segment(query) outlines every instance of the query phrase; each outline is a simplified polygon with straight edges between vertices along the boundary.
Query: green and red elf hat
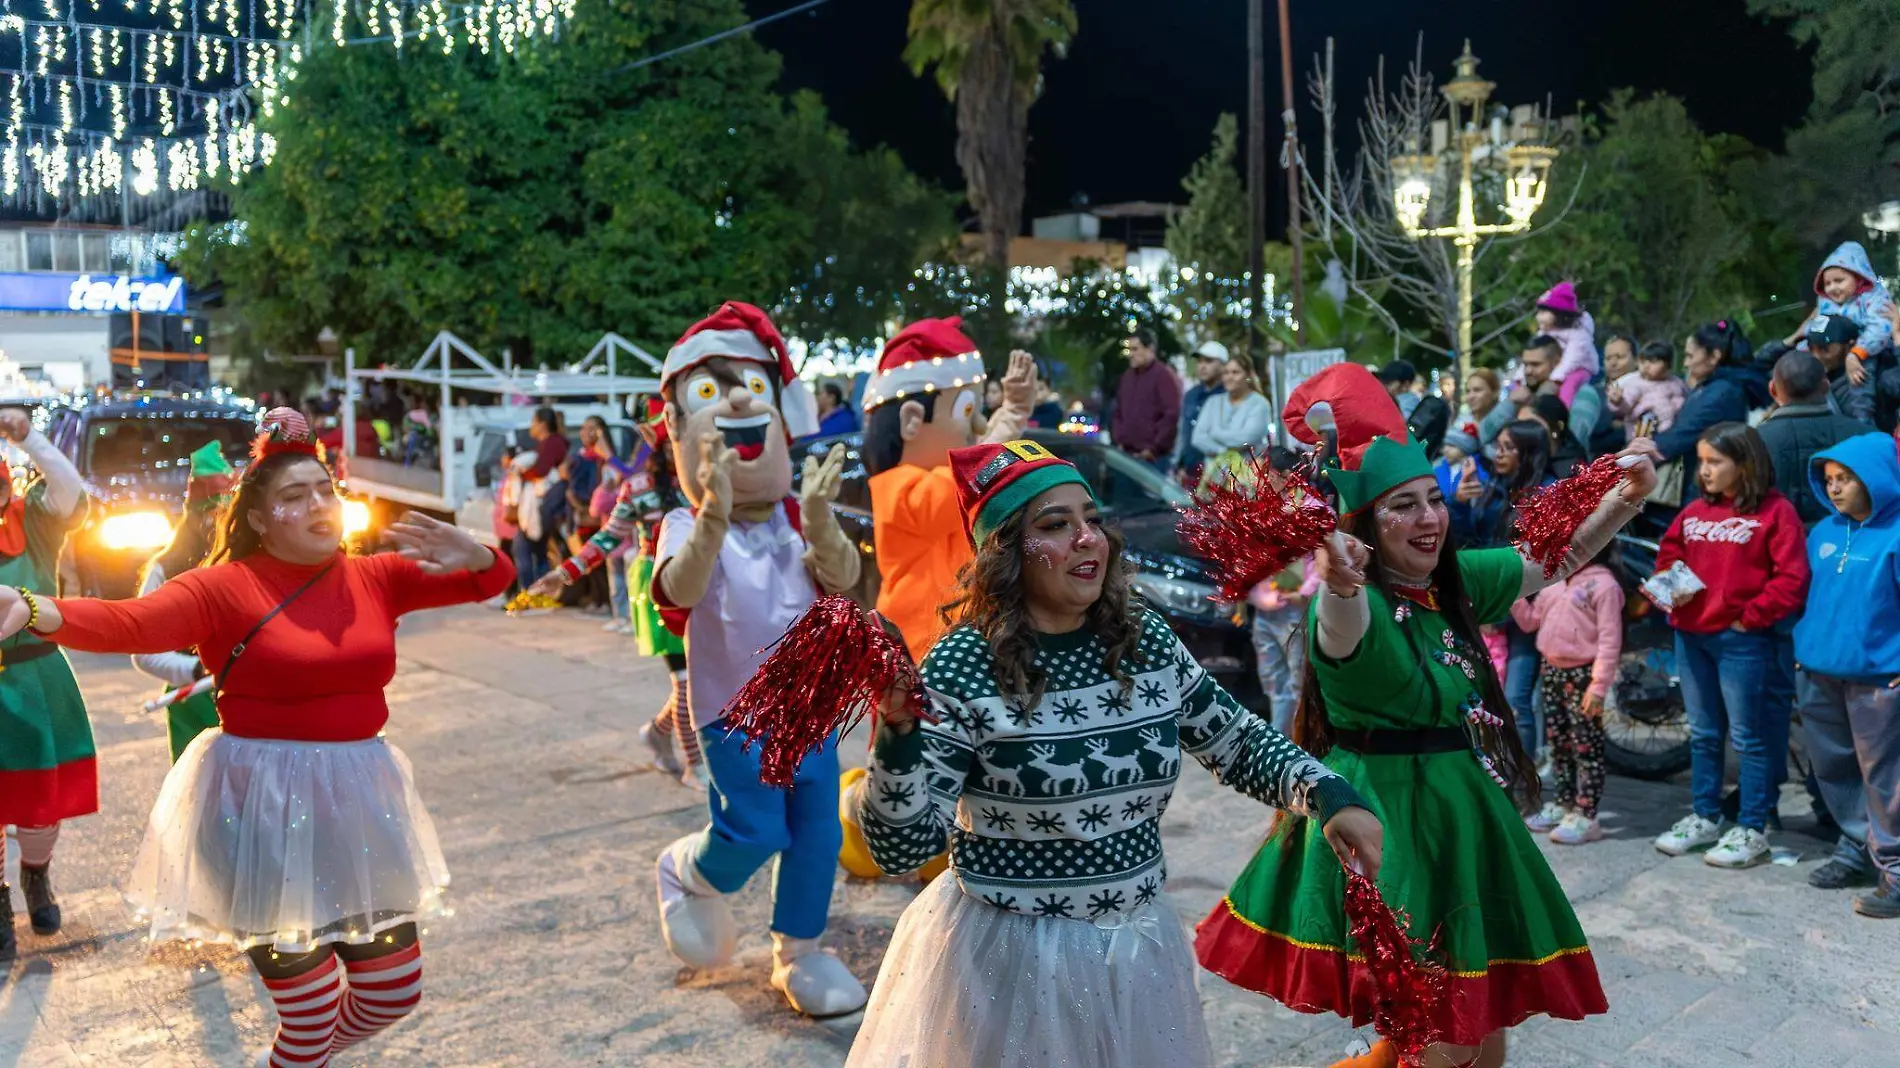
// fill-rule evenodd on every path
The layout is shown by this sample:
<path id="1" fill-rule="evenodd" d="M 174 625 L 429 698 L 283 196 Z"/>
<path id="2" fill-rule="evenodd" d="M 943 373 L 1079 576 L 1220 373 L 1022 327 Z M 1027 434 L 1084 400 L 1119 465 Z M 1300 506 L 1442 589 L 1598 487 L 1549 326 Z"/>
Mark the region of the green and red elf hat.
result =
<path id="1" fill-rule="evenodd" d="M 1423 444 L 1414 440 L 1396 404 L 1376 377 L 1361 364 L 1345 362 L 1327 368 L 1303 382 L 1293 391 L 1283 410 L 1283 420 L 1292 436 L 1309 445 L 1320 445 L 1327 430 L 1337 433 L 1337 453 L 1320 473 L 1336 488 L 1342 513 L 1358 512 L 1403 482 L 1434 474 Z"/>
<path id="2" fill-rule="evenodd" d="M 982 383 L 986 375 L 977 344 L 961 330 L 961 317 L 922 319 L 902 329 L 885 343 L 876 373 L 865 386 L 861 408 L 867 412 L 887 403 L 922 393 L 947 392 Z"/>
<path id="3" fill-rule="evenodd" d="M 1093 490 L 1074 465 L 1055 456 L 1040 444 L 1031 440 L 1017 440 L 999 444 L 982 444 L 950 450 L 948 454 L 966 532 L 973 545 L 981 544 L 989 535 L 1022 510 L 1034 497 L 1061 484 L 1079 484 L 1093 496 Z"/>
<path id="4" fill-rule="evenodd" d="M 223 506 L 233 494 L 237 481 L 237 473 L 224 456 L 220 444 L 213 441 L 190 454 L 190 471 L 186 495 L 187 508 L 192 511 L 206 511 Z"/>

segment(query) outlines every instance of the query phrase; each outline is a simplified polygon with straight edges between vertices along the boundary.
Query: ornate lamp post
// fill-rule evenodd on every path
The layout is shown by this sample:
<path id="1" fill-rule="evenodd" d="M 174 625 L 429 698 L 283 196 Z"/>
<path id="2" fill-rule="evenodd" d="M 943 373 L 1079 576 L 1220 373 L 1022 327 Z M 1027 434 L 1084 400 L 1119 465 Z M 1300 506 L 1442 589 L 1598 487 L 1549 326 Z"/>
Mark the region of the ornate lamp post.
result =
<path id="1" fill-rule="evenodd" d="M 1495 85 L 1476 75 L 1479 59 L 1473 55 L 1467 39 L 1453 78 L 1441 89 L 1450 106 L 1449 120 L 1456 157 L 1458 206 L 1455 221 L 1448 225 L 1427 228 L 1423 226 L 1435 194 L 1449 181 L 1451 160 L 1417 152 L 1392 159 L 1392 195 L 1397 219 L 1409 238 L 1450 237 L 1458 249 L 1458 289 L 1459 311 L 1457 349 L 1459 382 L 1469 374 L 1472 342 L 1472 273 L 1476 246 L 1480 237 L 1526 231 L 1547 192 L 1549 170 L 1559 151 L 1537 141 L 1508 141 L 1501 107 L 1485 128 L 1477 120 Z M 1505 173 L 1503 200 L 1498 206 L 1506 221 L 1479 224 L 1475 213 L 1474 167 L 1480 163 Z"/>

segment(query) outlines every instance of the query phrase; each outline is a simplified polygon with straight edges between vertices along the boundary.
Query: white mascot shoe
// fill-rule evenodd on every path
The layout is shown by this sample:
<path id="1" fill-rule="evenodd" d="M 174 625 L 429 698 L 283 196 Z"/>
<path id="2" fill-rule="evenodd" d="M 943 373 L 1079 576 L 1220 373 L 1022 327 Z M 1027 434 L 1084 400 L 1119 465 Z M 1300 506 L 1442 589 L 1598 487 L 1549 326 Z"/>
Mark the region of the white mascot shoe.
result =
<path id="1" fill-rule="evenodd" d="M 817 939 L 793 939 L 774 932 L 774 966 L 771 978 L 773 987 L 783 993 L 794 1010 L 808 1016 L 820 1018 L 845 1015 L 862 1009 L 869 999 L 864 987 L 832 952 L 821 948 Z"/>
<path id="2" fill-rule="evenodd" d="M 723 895 L 704 881 L 693 864 L 692 856 L 699 834 L 693 834 L 675 841 L 662 852 L 655 866 L 663 936 L 668 949 L 688 967 L 703 969 L 720 967 L 730 962 L 736 950 L 736 922 Z"/>

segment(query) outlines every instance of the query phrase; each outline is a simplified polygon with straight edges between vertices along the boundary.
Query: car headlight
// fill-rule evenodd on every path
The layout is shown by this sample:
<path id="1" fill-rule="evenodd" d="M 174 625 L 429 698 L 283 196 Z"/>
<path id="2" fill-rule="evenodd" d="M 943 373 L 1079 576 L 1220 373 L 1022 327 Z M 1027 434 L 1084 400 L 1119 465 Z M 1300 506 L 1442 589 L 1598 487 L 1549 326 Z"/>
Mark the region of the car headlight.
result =
<path id="1" fill-rule="evenodd" d="M 342 519 L 345 537 L 352 537 L 369 529 L 371 521 L 370 510 L 365 501 L 347 499 L 342 502 Z"/>
<path id="2" fill-rule="evenodd" d="M 111 513 L 99 526 L 98 539 L 101 545 L 110 550 L 157 550 L 168 544 L 172 534 L 172 525 L 166 514 L 149 511 Z"/>
<path id="3" fill-rule="evenodd" d="M 1186 579 L 1166 577 L 1138 571 L 1132 578 L 1133 587 L 1149 604 L 1163 611 L 1210 621 L 1227 617 L 1230 613 L 1230 607 L 1218 599 L 1218 591 L 1211 585 Z"/>

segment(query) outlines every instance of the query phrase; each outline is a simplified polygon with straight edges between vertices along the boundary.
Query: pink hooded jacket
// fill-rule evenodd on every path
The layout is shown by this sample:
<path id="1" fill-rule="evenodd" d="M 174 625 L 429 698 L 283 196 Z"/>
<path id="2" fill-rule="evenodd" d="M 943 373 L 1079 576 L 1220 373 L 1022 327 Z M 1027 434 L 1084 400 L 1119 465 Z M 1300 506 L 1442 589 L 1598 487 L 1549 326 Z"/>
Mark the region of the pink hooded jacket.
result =
<path id="1" fill-rule="evenodd" d="M 1558 667 L 1593 666 L 1588 693 L 1604 698 L 1616 673 L 1622 648 L 1625 593 L 1605 566 L 1591 564 L 1564 581 L 1545 589 L 1532 600 L 1521 600 L 1512 606 L 1512 616 L 1523 630 L 1535 633 L 1538 652 L 1551 664 Z"/>

